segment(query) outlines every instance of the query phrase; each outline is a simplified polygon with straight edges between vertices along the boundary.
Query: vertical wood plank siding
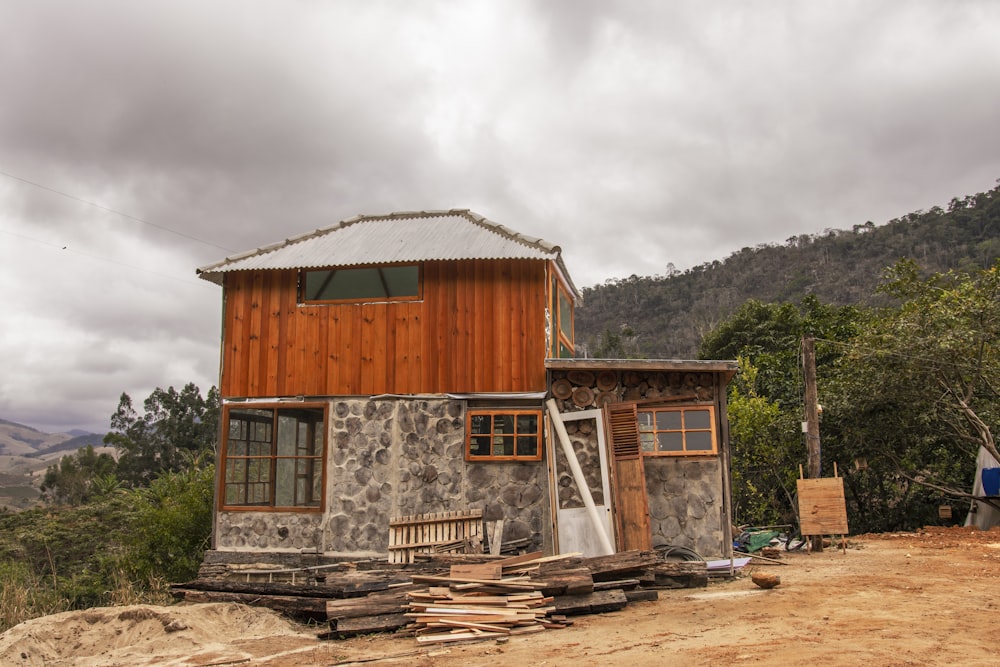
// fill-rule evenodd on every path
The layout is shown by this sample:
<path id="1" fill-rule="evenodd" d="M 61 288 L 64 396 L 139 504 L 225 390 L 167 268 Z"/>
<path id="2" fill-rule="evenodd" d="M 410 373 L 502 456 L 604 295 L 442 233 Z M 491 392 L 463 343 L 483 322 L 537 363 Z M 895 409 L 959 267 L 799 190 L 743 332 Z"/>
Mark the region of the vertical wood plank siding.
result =
<path id="1" fill-rule="evenodd" d="M 226 397 L 261 397 L 407 393 L 544 391 L 546 263 L 529 260 L 471 260 L 458 262 L 426 262 L 423 270 L 423 300 L 382 303 L 301 306 L 297 302 L 295 271 L 232 272 L 225 277 L 225 298 L 222 394 Z"/>

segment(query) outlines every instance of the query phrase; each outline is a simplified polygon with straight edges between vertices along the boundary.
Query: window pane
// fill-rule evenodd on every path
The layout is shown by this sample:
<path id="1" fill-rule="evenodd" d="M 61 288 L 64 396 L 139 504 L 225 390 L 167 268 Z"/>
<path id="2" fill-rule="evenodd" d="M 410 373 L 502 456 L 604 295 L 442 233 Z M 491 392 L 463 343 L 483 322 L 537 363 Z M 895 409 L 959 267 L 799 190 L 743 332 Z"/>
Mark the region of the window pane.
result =
<path id="1" fill-rule="evenodd" d="M 651 432 L 644 432 L 640 434 L 640 442 L 642 451 L 647 452 L 654 452 L 655 435 Z"/>
<path id="2" fill-rule="evenodd" d="M 528 437 L 517 437 L 517 455 L 532 457 L 538 455 L 538 440 L 536 436 L 532 436 Z"/>
<path id="3" fill-rule="evenodd" d="M 685 428 L 690 429 L 702 429 L 707 430 L 711 428 L 711 423 L 710 412 L 707 410 L 686 410 L 684 413 L 684 420 Z"/>
<path id="4" fill-rule="evenodd" d="M 283 415 L 279 414 L 278 423 L 277 449 L 276 450 L 277 456 L 293 456 L 297 454 L 298 431 L 298 420 L 293 416 Z"/>
<path id="5" fill-rule="evenodd" d="M 514 415 L 494 415 L 494 421 L 493 432 L 499 434 L 514 434 Z"/>
<path id="6" fill-rule="evenodd" d="M 242 459 L 227 460 L 226 481 L 229 482 L 240 482 L 245 479 L 246 469 L 246 461 Z"/>
<path id="7" fill-rule="evenodd" d="M 559 290 L 559 326 L 562 333 L 567 339 L 572 340 L 573 336 L 572 327 L 573 323 L 572 312 L 572 307 L 564 292 Z"/>
<path id="8" fill-rule="evenodd" d="M 638 427 L 641 432 L 653 431 L 653 413 L 640 411 L 637 416 Z"/>
<path id="9" fill-rule="evenodd" d="M 243 485 L 235 484 L 225 484 L 225 504 L 230 505 L 243 504 L 243 495 L 245 490 Z"/>
<path id="10" fill-rule="evenodd" d="M 295 499 L 296 482 L 295 471 L 295 459 L 277 459 L 276 464 L 275 487 L 275 506 L 282 507 L 294 506 L 296 504 Z"/>
<path id="11" fill-rule="evenodd" d="M 519 435 L 538 434 L 538 416 L 534 414 L 517 415 L 517 432 Z"/>
<path id="12" fill-rule="evenodd" d="M 471 421 L 470 432 L 474 434 L 490 434 L 492 431 L 492 420 L 491 415 L 481 414 L 471 415 Z"/>
<path id="13" fill-rule="evenodd" d="M 673 411 L 661 411 L 656 413 L 656 428 L 658 431 L 669 430 L 680 430 L 682 427 L 681 413 Z"/>
<path id="14" fill-rule="evenodd" d="M 683 451 L 683 434 L 680 432 L 664 432 L 657 435 L 658 451 Z"/>
<path id="15" fill-rule="evenodd" d="M 513 456 L 514 452 L 514 439 L 512 435 L 510 436 L 497 436 L 493 438 L 493 456 Z"/>
<path id="16" fill-rule="evenodd" d="M 712 451 L 712 440 L 711 433 L 706 431 L 695 431 L 686 433 L 686 442 L 688 451 Z"/>
<path id="17" fill-rule="evenodd" d="M 474 436 L 470 438 L 470 456 L 489 456 L 491 452 L 490 446 L 491 444 L 491 438 L 488 436 Z"/>
<path id="18" fill-rule="evenodd" d="M 419 297 L 419 265 L 404 266 L 355 268 L 305 272 L 304 297 L 305 301 L 328 300 L 355 300 L 379 298 Z"/>
<path id="19" fill-rule="evenodd" d="M 228 441 L 227 455 L 232 456 L 244 456 L 248 454 L 248 443 L 244 440 L 239 440 L 230 438 L 229 443 Z"/>

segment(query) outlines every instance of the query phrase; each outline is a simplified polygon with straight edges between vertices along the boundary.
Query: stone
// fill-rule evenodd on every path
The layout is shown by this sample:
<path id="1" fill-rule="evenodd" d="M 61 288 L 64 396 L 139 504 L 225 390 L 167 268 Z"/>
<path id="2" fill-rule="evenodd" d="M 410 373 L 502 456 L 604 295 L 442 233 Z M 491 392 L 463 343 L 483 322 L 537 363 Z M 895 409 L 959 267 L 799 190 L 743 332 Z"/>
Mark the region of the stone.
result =
<path id="1" fill-rule="evenodd" d="M 764 572 L 755 572 L 750 576 L 753 583 L 759 587 L 765 589 L 770 589 L 780 585 L 780 576 L 775 574 Z"/>

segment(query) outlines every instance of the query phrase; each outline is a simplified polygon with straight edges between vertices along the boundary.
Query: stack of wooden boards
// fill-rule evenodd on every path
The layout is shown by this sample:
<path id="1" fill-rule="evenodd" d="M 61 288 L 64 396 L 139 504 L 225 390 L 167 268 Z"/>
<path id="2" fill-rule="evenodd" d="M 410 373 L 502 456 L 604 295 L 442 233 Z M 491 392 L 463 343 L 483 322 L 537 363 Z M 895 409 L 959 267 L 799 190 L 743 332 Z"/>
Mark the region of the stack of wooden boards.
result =
<path id="1" fill-rule="evenodd" d="M 631 551 L 586 559 L 576 554 L 543 557 L 539 552 L 508 558 L 486 555 L 446 554 L 420 554 L 414 563 L 394 567 L 384 562 L 344 564 L 312 579 L 295 584 L 270 580 L 265 582 L 239 581 L 216 570 L 211 577 L 173 586 L 173 596 L 190 601 L 232 601 L 273 608 L 295 617 L 329 622 L 329 629 L 318 635 L 325 640 L 375 632 L 400 631 L 411 633 L 421 642 L 466 641 L 566 627 L 569 616 L 620 610 L 631 602 L 657 599 L 657 589 L 706 586 L 708 577 L 704 561 L 665 561 L 661 553 L 653 551 Z"/>

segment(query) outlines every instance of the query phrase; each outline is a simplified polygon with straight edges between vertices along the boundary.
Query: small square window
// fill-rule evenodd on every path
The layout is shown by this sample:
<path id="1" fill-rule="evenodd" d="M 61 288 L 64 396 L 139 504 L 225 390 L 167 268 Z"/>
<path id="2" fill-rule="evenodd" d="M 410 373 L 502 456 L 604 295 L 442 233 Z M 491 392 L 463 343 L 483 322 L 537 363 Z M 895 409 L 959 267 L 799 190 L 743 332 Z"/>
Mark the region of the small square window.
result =
<path id="1" fill-rule="evenodd" d="M 714 406 L 683 406 L 643 408 L 637 412 L 637 421 L 641 451 L 647 455 L 671 455 L 675 456 L 715 454 L 717 450 L 716 435 L 714 427 Z"/>
<path id="2" fill-rule="evenodd" d="M 491 410 L 470 410 L 467 417 L 466 459 L 472 461 L 496 461 L 541 460 L 541 427 L 542 415 L 541 410 L 513 410 L 493 409 Z"/>

